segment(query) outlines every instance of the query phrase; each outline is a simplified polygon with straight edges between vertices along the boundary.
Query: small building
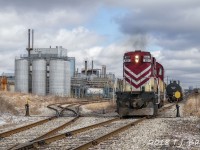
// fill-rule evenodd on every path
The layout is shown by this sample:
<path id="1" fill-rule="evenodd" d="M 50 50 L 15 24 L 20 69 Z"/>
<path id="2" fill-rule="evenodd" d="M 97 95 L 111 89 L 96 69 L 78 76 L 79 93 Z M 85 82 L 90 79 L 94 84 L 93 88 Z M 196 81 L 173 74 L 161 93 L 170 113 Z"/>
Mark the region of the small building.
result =
<path id="1" fill-rule="evenodd" d="M 0 77 L 0 90 L 3 91 L 7 91 L 14 92 L 15 90 L 15 78 L 14 73 L 2 73 L 2 75 Z"/>

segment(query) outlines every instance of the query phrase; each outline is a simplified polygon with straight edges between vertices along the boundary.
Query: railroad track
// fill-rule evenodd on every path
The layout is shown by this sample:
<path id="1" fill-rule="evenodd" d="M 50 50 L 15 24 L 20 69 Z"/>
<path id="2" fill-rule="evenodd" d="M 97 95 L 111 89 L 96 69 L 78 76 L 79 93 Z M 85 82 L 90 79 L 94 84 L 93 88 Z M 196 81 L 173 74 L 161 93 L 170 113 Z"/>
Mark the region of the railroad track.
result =
<path id="1" fill-rule="evenodd" d="M 82 128 L 74 130 L 60 134 L 47 138 L 31 142 L 32 143 L 26 143 L 23 145 L 15 148 L 15 149 L 20 150 L 28 149 L 39 148 L 39 147 L 51 144 L 51 143 L 62 139 L 68 137 L 74 136 L 81 133 L 85 132 L 92 129 L 97 128 L 101 126 L 105 126 L 115 121 L 117 121 L 121 119 L 119 118 L 115 118 L 113 119 L 112 119 L 102 122 L 92 125 Z"/>
<path id="2" fill-rule="evenodd" d="M 114 118 L 116 119 L 111 119 L 107 121 L 92 125 L 82 128 L 75 130 L 74 130 L 60 134 L 47 138 L 45 137 L 47 137 L 58 131 L 58 130 L 50 134 L 47 133 L 46 136 L 41 136 L 23 144 L 19 145 L 17 145 L 13 148 L 11 149 L 18 149 L 22 150 L 27 149 L 39 148 L 43 149 L 48 147 L 45 146 L 55 147 L 53 148 L 59 148 L 59 145 L 55 144 L 57 142 L 54 142 L 60 140 L 64 139 L 65 143 L 67 143 L 67 144 L 69 148 L 80 149 L 86 149 L 92 146 L 94 146 L 103 141 L 107 139 L 113 135 L 115 135 L 143 121 L 146 118 L 144 118 L 137 120 L 132 121 L 129 123 L 127 123 L 126 121 L 125 126 L 120 126 L 119 123 L 119 121 L 117 126 L 118 129 L 117 129 L 113 131 L 108 130 L 107 133 L 109 133 L 101 136 L 102 137 L 96 138 L 98 137 L 94 137 L 92 138 L 96 140 L 92 140 L 89 137 L 93 137 L 90 135 L 88 138 L 90 139 L 89 140 L 85 140 L 84 136 L 82 137 L 84 144 L 81 145 L 77 143 L 74 146 L 69 143 L 73 143 L 73 137 L 76 142 L 79 135 L 79 134 L 86 132 L 92 132 L 92 130 L 97 129 L 95 132 L 98 133 L 99 128 L 107 126 L 113 122 L 117 122 L 117 121 L 121 120 L 119 118 Z M 175 104 L 170 105 L 170 106 L 162 108 L 161 111 L 164 111 L 175 105 Z M 84 102 L 85 105 L 88 102 Z M 111 129 L 115 128 L 111 126 Z M 100 134 L 103 131 L 100 131 L 99 136 Z M 88 141 L 88 143 L 85 143 L 86 142 L 84 141 Z M 122 122 L 121 124 L 123 124 L 123 122 L 121 119 Z M 78 148 L 77 145 L 80 145 Z M 105 129 L 104 127 L 103 132 Z M 77 136 L 78 134 L 78 137 L 75 136 Z M 69 138 L 70 136 L 70 140 Z"/>
<path id="3" fill-rule="evenodd" d="M 13 149 L 17 146 L 19 146 L 25 141 L 27 141 L 32 142 L 49 136 L 52 135 L 66 127 L 70 125 L 77 120 L 78 120 L 79 116 L 79 109 L 73 110 L 69 108 L 69 107 L 78 105 L 77 106 L 77 108 L 84 104 L 86 104 L 90 103 L 85 101 L 80 104 L 75 103 L 69 104 L 66 105 L 68 106 L 62 106 L 67 104 L 66 103 L 61 103 L 49 105 L 49 107 L 55 111 L 57 115 L 53 117 L 48 118 L 37 122 L 8 131 L 1 133 L 0 134 L 1 141 L 0 142 L 0 148 L 4 148 Z M 73 112 L 74 113 L 76 117 L 67 122 L 65 121 L 59 121 L 59 119 L 57 117 L 65 111 L 69 111 L 69 110 Z M 49 128 L 51 130 L 49 131 L 48 131 L 45 129 L 46 133 L 38 131 L 42 134 L 39 134 L 31 135 L 31 138 L 25 138 L 29 133 L 29 130 L 42 130 L 40 129 L 36 129 L 40 127 L 40 128 L 44 128 L 42 125 L 46 126 L 45 128 Z M 53 124 L 57 124 L 56 125 L 49 125 L 52 124 L 52 123 L 48 123 L 49 121 L 53 121 L 54 120 L 58 120 L 59 123 L 54 123 Z M 19 136 L 21 137 L 22 136 L 23 138 L 18 138 Z M 26 135 L 23 135 L 23 131 L 24 133 Z M 58 124 L 59 124 L 58 128 L 57 125 Z M 56 128 L 52 128 L 52 127 L 56 127 Z M 25 140 L 23 140 L 24 137 Z"/>
<path id="4" fill-rule="evenodd" d="M 92 136 L 95 134 L 90 135 L 92 134 L 90 132 L 94 133 L 91 130 L 90 126 L 85 129 L 88 130 L 89 130 L 88 133 L 83 130 L 84 134 L 81 135 L 83 136 L 75 136 L 77 135 L 72 133 L 76 132 L 74 133 L 78 132 L 76 130 L 72 132 L 68 132 L 64 134 L 59 135 L 55 137 L 53 137 L 49 139 L 44 139 L 44 140 L 39 142 L 35 145 L 36 147 L 41 146 L 42 146 L 40 149 L 44 149 L 48 147 L 43 146 L 41 145 L 49 145 L 49 149 L 62 148 L 64 147 L 68 149 L 74 149 L 78 150 L 87 149 L 91 147 L 95 146 L 113 136 L 120 133 L 141 122 L 147 119 L 145 118 L 141 118 L 143 119 L 133 120 L 129 123 L 125 123 L 125 125 L 120 127 L 119 126 L 121 125 L 117 125 L 118 128 L 114 130 L 112 129 L 117 127 L 111 126 L 111 132 L 109 128 L 106 132 L 109 134 L 105 134 L 101 136 L 100 137 L 98 136 L 102 134 L 100 133 L 106 130 L 104 127 L 102 130 L 98 131 L 97 130 L 93 131 L 96 133 L 97 137 Z M 65 137 L 68 137 L 73 135 L 74 139 L 72 138 L 61 141 L 59 141 L 59 145 L 58 144 L 50 144 L 55 141 L 55 140 L 59 140 Z M 170 105 L 161 109 L 160 111 L 164 111 L 174 106 L 176 104 L 171 104 L 173 105 Z M 80 145 L 80 143 L 85 143 L 81 145 Z M 79 129 L 78 131 L 82 130 L 83 129 Z M 86 144 L 85 141 L 88 141 Z M 63 145 L 60 147 L 58 146 L 61 145 Z M 104 126 L 106 125 L 108 124 L 104 124 Z M 98 127 L 100 127 L 99 126 L 97 123 Z M 75 146 L 79 145 L 78 147 Z M 88 136 L 85 135 L 89 134 L 88 135 Z M 79 143 L 76 142 L 78 141 Z M 103 125 L 99 125 L 101 126 Z M 99 128 L 97 129 L 99 130 Z M 89 142 L 88 140 L 89 138 Z M 80 132 L 79 133 L 80 135 Z"/>
<path id="5" fill-rule="evenodd" d="M 0 148 L 5 148 L 12 149 L 17 146 L 21 144 L 19 143 L 22 142 L 29 140 L 32 141 L 40 139 L 51 135 L 71 124 L 76 121 L 79 117 L 80 116 L 77 116 L 69 121 L 66 122 L 66 120 L 62 119 L 62 121 L 57 118 L 57 116 L 54 116 L 49 118 L 36 122 L 17 128 L 1 133 L 0 134 L 0 140 L 1 138 L 0 144 Z M 24 140 L 21 138 L 18 139 L 19 136 L 27 136 L 28 133 L 29 135 L 29 130 L 36 130 L 35 135 L 32 135 L 31 139 L 29 138 L 25 138 L 25 140 Z M 39 131 L 38 134 L 36 132 L 41 129 L 38 128 L 45 128 L 45 131 L 50 128 L 50 132 L 49 129 L 46 133 Z M 49 123 L 50 121 L 53 122 L 54 125 L 49 125 L 53 123 Z M 59 109 L 66 109 L 65 107 Z M 55 110 L 57 109 L 55 108 L 54 108 Z M 59 110 L 55 111 L 58 112 L 58 111 Z M 58 124 L 59 126 L 56 125 Z M 55 127 L 57 128 L 54 128 Z"/>
<path id="6" fill-rule="evenodd" d="M 79 110 L 80 106 L 89 104 L 93 103 L 97 103 L 108 102 L 107 100 L 102 100 L 98 101 L 84 101 L 72 102 L 56 103 L 48 105 L 47 108 L 51 109 L 51 110 L 55 111 L 57 117 L 58 116 L 62 116 L 65 114 L 62 114 L 66 111 L 69 111 L 73 113 L 75 115 L 79 115 Z M 65 106 L 66 105 L 68 106 Z"/>
<path id="7" fill-rule="evenodd" d="M 14 134 L 24 131 L 39 125 L 43 124 L 52 120 L 56 118 L 57 117 L 49 117 L 51 118 L 44 119 L 30 124 L 17 128 L 4 132 L 0 133 L 0 138 L 1 140 L 6 137 L 8 137 Z"/>
<path id="8" fill-rule="evenodd" d="M 44 138 L 54 134 L 60 130 L 61 130 L 67 126 L 68 126 L 75 122 L 78 118 L 79 117 L 75 117 L 75 118 L 69 120 L 69 117 L 68 119 L 60 118 L 55 119 L 50 122 L 45 123 L 41 125 L 35 127 L 31 129 L 21 132 L 5 138 L 0 141 L 0 150 L 1 148 L 8 149 L 12 149 L 17 146 L 21 144 L 21 143 L 28 142 L 26 141 L 30 142 Z"/>
<path id="9" fill-rule="evenodd" d="M 20 127 L 4 132 L 0 133 L 0 140 L 4 138 L 20 132 L 24 131 L 37 126 L 40 125 L 41 125 L 50 121 L 57 118 L 57 116 L 52 116 L 54 117 L 50 117 L 36 122 Z M 61 107 L 61 104 L 57 106 L 60 107 L 61 111 L 65 110 L 65 108 L 66 110 L 68 106 L 64 107 Z M 60 112 L 59 111 L 55 109 L 57 108 L 54 108 L 51 106 L 49 106 L 53 108 L 53 110 L 56 110 L 56 112 Z M 77 111 L 76 114 L 77 116 Z"/>
<path id="10" fill-rule="evenodd" d="M 82 144 L 82 145 L 72 149 L 75 150 L 85 150 L 95 146 L 104 141 L 105 141 L 110 138 L 130 128 L 145 120 L 146 120 L 145 116 L 144 118 L 137 120 L 127 124 L 126 125 L 114 130 L 115 131 L 112 131 L 102 136 L 98 137 L 97 138 L 90 141 L 86 143 Z M 161 108 L 160 111 L 160 112 L 165 111 L 168 109 L 173 108 L 171 107 L 175 106 L 175 104 L 171 104 L 173 105 L 170 105 L 166 107 Z"/>

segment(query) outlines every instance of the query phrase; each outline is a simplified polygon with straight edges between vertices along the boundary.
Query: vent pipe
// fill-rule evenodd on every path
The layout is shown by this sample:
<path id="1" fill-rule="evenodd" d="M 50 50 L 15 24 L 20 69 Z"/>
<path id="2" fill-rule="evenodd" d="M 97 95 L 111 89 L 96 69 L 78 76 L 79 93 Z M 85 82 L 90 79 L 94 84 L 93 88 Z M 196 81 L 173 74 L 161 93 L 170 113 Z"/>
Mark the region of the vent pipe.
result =
<path id="1" fill-rule="evenodd" d="M 30 57 L 30 29 L 28 29 L 28 57 Z"/>
<path id="2" fill-rule="evenodd" d="M 87 61 L 85 61 L 85 74 L 87 77 Z"/>
<path id="3" fill-rule="evenodd" d="M 34 30 L 32 28 L 32 50 L 34 46 Z"/>
<path id="4" fill-rule="evenodd" d="M 106 75 L 106 66 L 104 65 L 102 65 L 102 77 L 104 77 L 105 79 Z"/>
<path id="5" fill-rule="evenodd" d="M 78 74 L 78 67 L 77 69 L 75 77 L 76 76 L 77 78 Z"/>
<path id="6" fill-rule="evenodd" d="M 92 61 L 92 75 L 93 73 L 93 59 Z"/>
<path id="7" fill-rule="evenodd" d="M 26 48 L 28 52 L 28 57 L 30 57 L 30 51 L 33 50 L 34 40 L 34 32 L 32 29 L 32 49 L 31 46 L 31 29 L 28 29 L 28 47 Z"/>

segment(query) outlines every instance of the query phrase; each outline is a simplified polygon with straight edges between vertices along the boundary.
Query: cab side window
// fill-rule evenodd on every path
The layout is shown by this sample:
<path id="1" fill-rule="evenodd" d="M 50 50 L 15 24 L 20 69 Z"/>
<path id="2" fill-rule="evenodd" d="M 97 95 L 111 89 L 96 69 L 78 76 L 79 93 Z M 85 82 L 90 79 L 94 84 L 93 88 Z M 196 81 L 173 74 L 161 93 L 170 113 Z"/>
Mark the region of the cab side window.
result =
<path id="1" fill-rule="evenodd" d="M 162 75 L 162 71 L 163 72 L 161 67 L 159 70 L 159 75 Z"/>

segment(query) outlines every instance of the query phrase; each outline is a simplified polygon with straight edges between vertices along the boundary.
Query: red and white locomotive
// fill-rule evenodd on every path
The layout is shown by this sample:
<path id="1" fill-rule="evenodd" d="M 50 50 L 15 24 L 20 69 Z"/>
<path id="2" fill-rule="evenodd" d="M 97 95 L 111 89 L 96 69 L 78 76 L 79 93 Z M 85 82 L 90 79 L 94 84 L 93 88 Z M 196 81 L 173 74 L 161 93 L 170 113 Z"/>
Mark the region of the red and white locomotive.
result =
<path id="1" fill-rule="evenodd" d="M 124 54 L 123 71 L 123 87 L 122 91 L 116 93 L 117 95 L 117 111 L 121 118 L 122 117 L 127 116 L 142 115 L 146 115 L 150 116 L 157 115 L 157 112 L 158 108 L 162 107 L 164 102 L 164 92 L 165 88 L 164 79 L 164 69 L 162 65 L 156 61 L 155 57 L 151 57 L 153 56 L 148 52 L 142 51 L 136 50 L 138 51 L 127 52 Z"/>

